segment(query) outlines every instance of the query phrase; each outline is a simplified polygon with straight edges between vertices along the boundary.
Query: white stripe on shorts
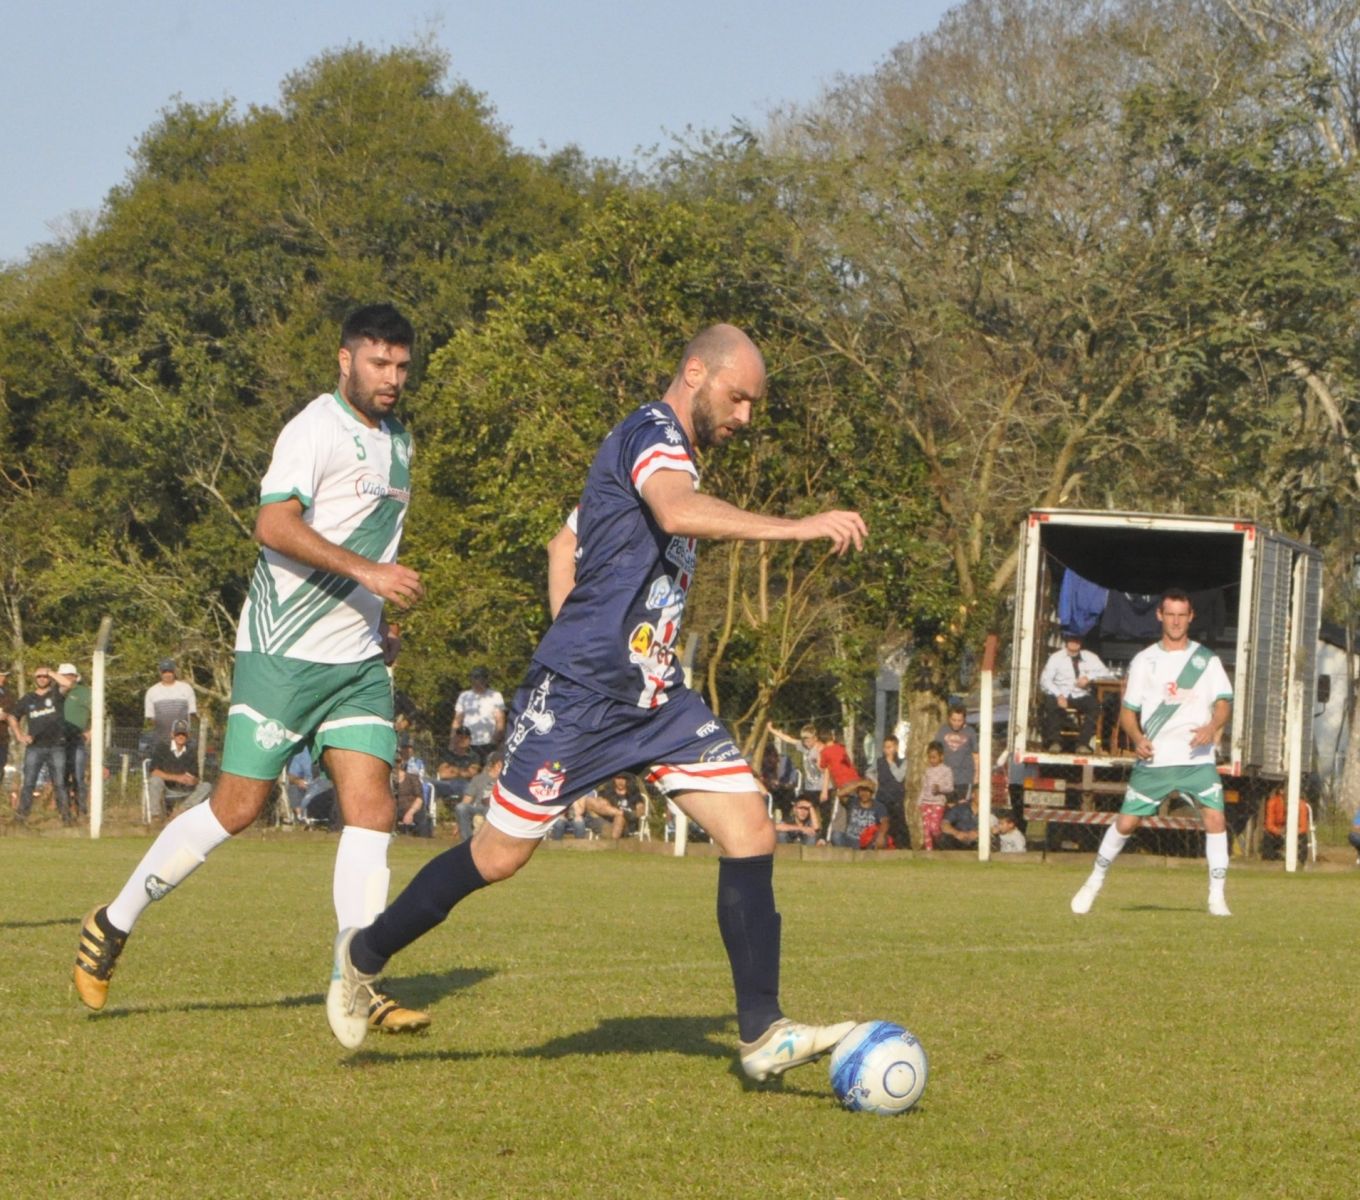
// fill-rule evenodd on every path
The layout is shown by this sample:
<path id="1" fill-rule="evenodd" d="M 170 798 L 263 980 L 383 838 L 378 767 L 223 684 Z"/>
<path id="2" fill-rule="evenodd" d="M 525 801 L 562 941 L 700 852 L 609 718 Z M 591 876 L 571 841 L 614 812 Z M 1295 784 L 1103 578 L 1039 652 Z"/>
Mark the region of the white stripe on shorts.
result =
<path id="1" fill-rule="evenodd" d="M 760 788 L 748 764 L 742 760 L 728 763 L 657 764 L 648 772 L 647 779 L 668 795 L 691 791 L 726 793 L 760 792 Z"/>
<path id="2" fill-rule="evenodd" d="M 246 704 L 237 704 L 231 706 L 228 711 L 228 717 L 235 715 L 247 717 L 257 725 L 263 725 L 271 722 L 278 725 L 283 731 L 287 740 L 296 741 L 301 740 L 302 735 L 284 727 L 274 719 L 263 714 Z"/>
<path id="3" fill-rule="evenodd" d="M 318 733 L 335 729 L 365 725 L 377 725 L 393 729 L 393 722 L 374 715 L 362 715 L 340 718 L 327 721 L 318 726 Z"/>
<path id="4" fill-rule="evenodd" d="M 493 788 L 488 805 L 486 820 L 495 828 L 512 837 L 530 839 L 541 839 L 547 835 L 555 817 L 565 810 L 560 801 L 544 804 L 536 801 L 523 799 L 505 790 L 497 783 Z"/>

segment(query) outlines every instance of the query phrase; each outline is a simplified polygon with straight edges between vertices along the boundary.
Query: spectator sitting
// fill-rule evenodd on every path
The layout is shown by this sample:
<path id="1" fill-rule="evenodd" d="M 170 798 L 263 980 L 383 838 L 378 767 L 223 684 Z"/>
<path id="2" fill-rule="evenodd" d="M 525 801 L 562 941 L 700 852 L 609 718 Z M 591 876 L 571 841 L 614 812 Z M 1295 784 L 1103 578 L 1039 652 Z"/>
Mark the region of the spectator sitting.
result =
<path id="1" fill-rule="evenodd" d="M 485 766 L 473 776 L 469 782 L 463 799 L 456 805 L 454 810 L 461 840 L 466 841 L 472 837 L 476 827 L 475 817 L 485 818 L 488 811 L 490 795 L 500 774 L 503 760 L 501 754 L 497 753 L 489 757 Z"/>
<path id="2" fill-rule="evenodd" d="M 425 804 L 423 765 L 413 754 L 411 744 L 405 741 L 401 747 L 394 773 L 396 802 L 398 815 L 397 832 L 416 836 L 433 837 L 433 830 Z"/>
<path id="3" fill-rule="evenodd" d="M 555 819 L 549 830 L 549 837 L 553 840 L 561 840 L 569 830 L 578 841 L 587 840 L 588 832 L 585 820 L 585 807 L 583 798 L 577 798 L 564 813 Z"/>
<path id="4" fill-rule="evenodd" d="M 435 791 L 437 796 L 453 801 L 461 800 L 467 792 L 469 783 L 480 770 L 479 758 L 470 749 L 470 738 L 467 729 L 460 729 L 453 735 L 453 748 L 446 752 L 436 770 Z"/>
<path id="5" fill-rule="evenodd" d="M 847 848 L 882 849 L 888 846 L 887 826 L 888 814 L 886 808 L 876 800 L 874 784 L 868 780 L 858 780 L 845 790 L 854 795 L 839 810 L 831 834 L 831 845 Z"/>
<path id="6" fill-rule="evenodd" d="M 942 820 L 939 844 L 942 849 L 971 849 L 976 848 L 979 836 L 978 803 L 975 791 L 968 799 L 955 804 L 946 811 Z"/>
<path id="7" fill-rule="evenodd" d="M 628 813 L 616 804 L 611 797 L 616 796 L 612 781 L 608 792 L 591 792 L 582 797 L 584 812 L 587 818 L 596 818 L 590 822 L 598 831 L 603 821 L 609 821 L 609 837 L 613 840 L 619 840 L 625 835 L 629 820 Z"/>
<path id="8" fill-rule="evenodd" d="M 623 813 L 625 818 L 625 834 L 629 832 L 639 833 L 643 822 L 645 806 L 644 798 L 636 776 L 629 773 L 618 773 L 611 778 L 609 786 L 605 792 L 605 798 Z"/>
<path id="9" fill-rule="evenodd" d="M 1097 701 L 1091 689 L 1091 681 L 1109 675 L 1106 666 L 1092 651 L 1082 649 L 1082 636 L 1068 630 L 1064 635 L 1064 647 L 1053 652 L 1040 675 L 1039 684 L 1042 696 L 1041 735 L 1049 753 L 1062 752 L 1061 733 L 1064 716 L 1067 712 L 1076 712 L 1080 722 L 1076 752 L 1091 753 L 1097 719 Z"/>
<path id="10" fill-rule="evenodd" d="M 788 819 L 776 818 L 775 828 L 778 842 L 788 844 L 800 844 L 814 847 L 820 840 L 821 826 L 816 807 L 806 796 L 799 796 L 794 803 Z"/>
<path id="11" fill-rule="evenodd" d="M 189 728 L 186 719 L 173 722 L 170 741 L 157 743 L 153 748 L 147 782 L 148 792 L 153 809 L 168 816 L 178 802 L 183 799 L 185 808 L 191 807 L 208 798 L 212 791 L 211 785 L 198 779 L 196 752 L 189 739 Z"/>
<path id="12" fill-rule="evenodd" d="M 1013 814 L 1002 811 L 995 819 L 995 831 L 998 851 L 1004 853 L 1022 853 L 1027 851 L 1026 835 L 1016 826 Z"/>
<path id="13" fill-rule="evenodd" d="M 818 761 L 823 773 L 819 800 L 824 820 L 830 817 L 829 797 L 834 793 L 846 798 L 853 792 L 853 786 L 859 779 L 859 774 L 845 746 L 834 739 L 834 734 L 828 734 L 828 738 L 823 741 Z"/>
<path id="14" fill-rule="evenodd" d="M 1261 846 L 1261 859 L 1266 860 L 1278 860 L 1284 857 L 1287 822 L 1287 805 L 1284 792 L 1277 787 L 1268 797 L 1265 808 Z M 1301 801 L 1299 805 L 1298 854 L 1300 859 L 1307 859 L 1308 810 Z"/>
<path id="15" fill-rule="evenodd" d="M 954 791 L 953 771 L 944 763 L 944 747 L 939 741 L 932 741 L 927 748 L 927 767 L 923 777 L 918 802 L 922 822 L 923 846 L 928 851 L 934 848 L 939 839 L 946 802 L 951 799 Z"/>

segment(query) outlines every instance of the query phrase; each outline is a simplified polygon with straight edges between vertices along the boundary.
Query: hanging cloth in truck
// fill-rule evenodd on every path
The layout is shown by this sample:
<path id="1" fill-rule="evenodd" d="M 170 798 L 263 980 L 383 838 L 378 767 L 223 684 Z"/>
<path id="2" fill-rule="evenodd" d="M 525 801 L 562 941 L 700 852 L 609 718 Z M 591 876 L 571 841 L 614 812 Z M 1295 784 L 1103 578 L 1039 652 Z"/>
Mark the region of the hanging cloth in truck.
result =
<path id="1" fill-rule="evenodd" d="M 1155 614 L 1160 601 L 1160 593 L 1148 594 L 1128 593 L 1110 590 L 1100 624 L 1102 635 L 1107 637 L 1146 641 L 1155 640 L 1161 636 L 1161 626 Z"/>
<path id="2" fill-rule="evenodd" d="M 1060 588 L 1058 608 L 1060 624 L 1064 633 L 1073 633 L 1085 636 L 1100 620 L 1107 603 L 1107 589 L 1085 579 L 1067 567 Z"/>
<path id="3" fill-rule="evenodd" d="M 1188 592 L 1194 616 L 1188 631 L 1190 636 L 1211 647 L 1220 645 L 1227 620 L 1227 605 L 1223 587 L 1201 591 Z"/>

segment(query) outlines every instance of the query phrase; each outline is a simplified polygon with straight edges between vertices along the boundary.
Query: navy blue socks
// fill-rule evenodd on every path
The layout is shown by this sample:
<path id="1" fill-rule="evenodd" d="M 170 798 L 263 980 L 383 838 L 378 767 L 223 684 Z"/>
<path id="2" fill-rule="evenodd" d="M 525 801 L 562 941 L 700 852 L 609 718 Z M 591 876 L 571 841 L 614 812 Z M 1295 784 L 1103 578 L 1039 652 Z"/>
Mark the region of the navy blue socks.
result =
<path id="1" fill-rule="evenodd" d="M 729 958 L 735 990 L 741 1041 L 754 1042 L 772 1023 L 783 1015 L 778 1002 L 780 954 L 780 917 L 775 908 L 772 883 L 773 854 L 740 858 L 719 858 L 717 909 L 718 926 Z"/>
<path id="2" fill-rule="evenodd" d="M 486 885 L 472 858 L 470 841 L 461 843 L 430 860 L 416 875 L 386 911 L 380 914 L 372 924 L 355 935 L 350 945 L 350 956 L 355 968 L 367 974 L 380 974 L 391 956 L 445 920 L 453 907 L 468 895 Z"/>

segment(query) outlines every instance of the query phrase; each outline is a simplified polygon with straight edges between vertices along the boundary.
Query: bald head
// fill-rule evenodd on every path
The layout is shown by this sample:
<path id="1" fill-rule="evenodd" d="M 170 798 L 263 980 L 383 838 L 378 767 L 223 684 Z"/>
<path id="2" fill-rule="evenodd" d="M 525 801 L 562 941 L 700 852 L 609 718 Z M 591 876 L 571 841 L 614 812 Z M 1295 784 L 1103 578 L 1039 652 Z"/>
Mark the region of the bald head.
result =
<path id="1" fill-rule="evenodd" d="M 685 346 L 676 378 L 682 377 L 691 361 L 698 360 L 708 374 L 739 364 L 745 365 L 753 360 L 759 364 L 762 376 L 764 372 L 763 358 L 753 342 L 742 330 L 731 324 L 721 323 L 706 327 Z"/>

